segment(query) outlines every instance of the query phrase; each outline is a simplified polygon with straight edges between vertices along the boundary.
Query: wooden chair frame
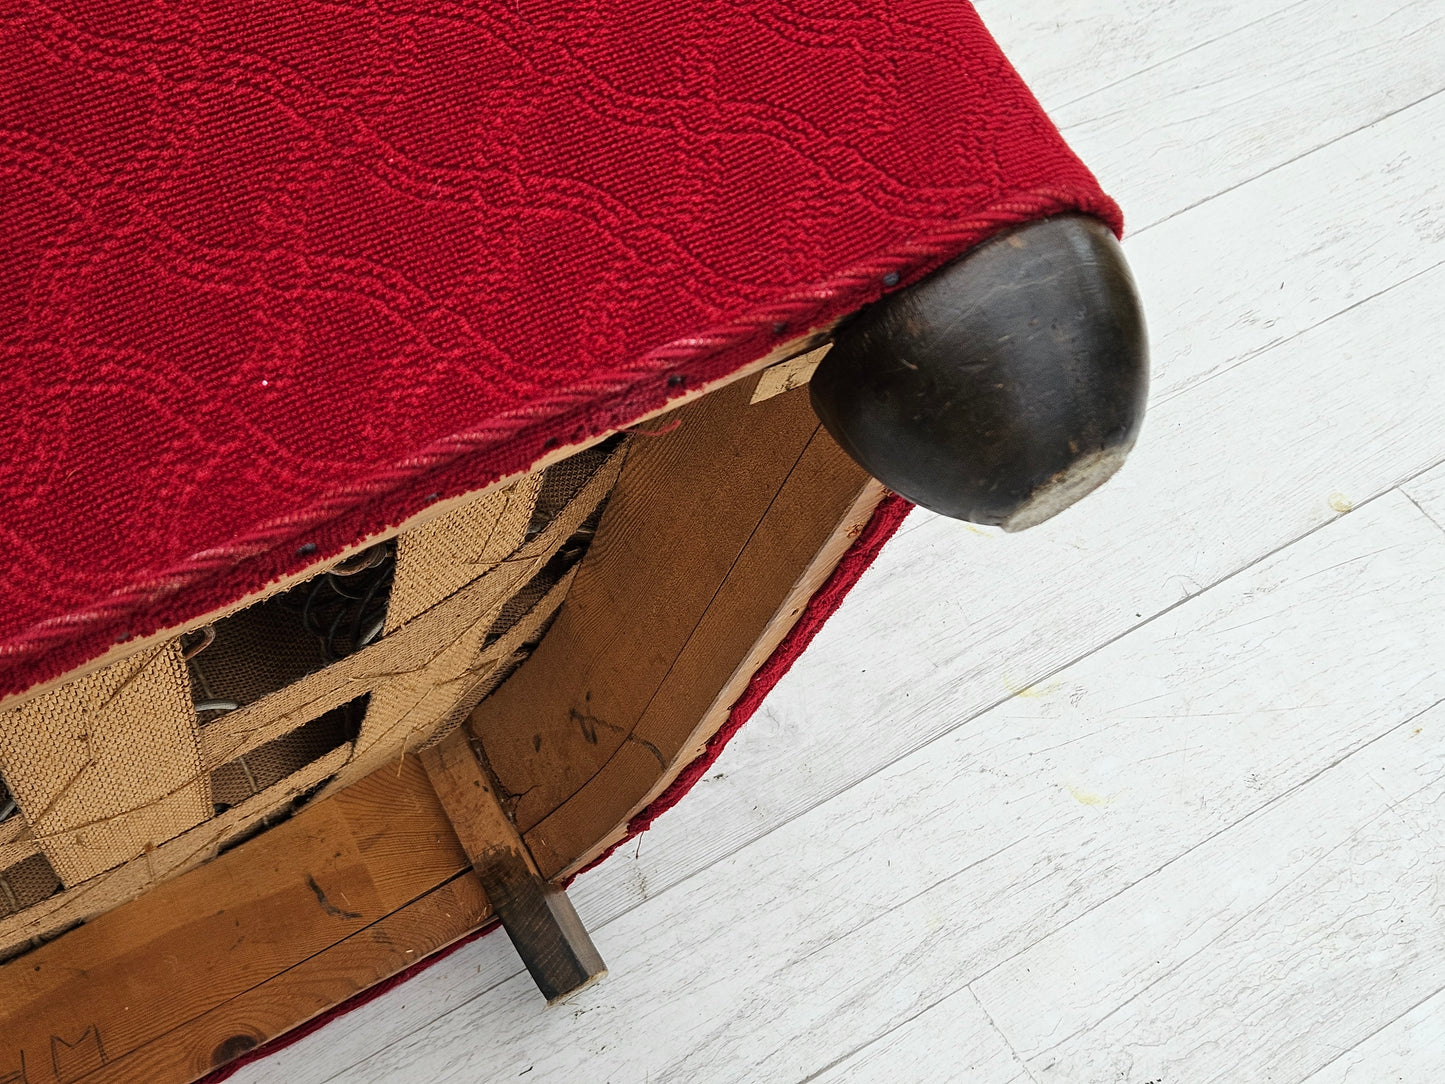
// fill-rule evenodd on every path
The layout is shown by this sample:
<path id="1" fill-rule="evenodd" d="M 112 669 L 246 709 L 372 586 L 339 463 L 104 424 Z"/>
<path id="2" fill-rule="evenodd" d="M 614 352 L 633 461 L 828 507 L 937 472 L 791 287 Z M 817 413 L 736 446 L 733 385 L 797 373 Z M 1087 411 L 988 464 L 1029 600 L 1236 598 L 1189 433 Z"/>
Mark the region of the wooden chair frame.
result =
<path id="1" fill-rule="evenodd" d="M 203 1075 L 416 963 L 494 919 L 502 869 L 524 869 L 543 886 L 567 879 L 625 836 L 629 825 L 697 756 L 866 524 L 885 491 L 842 452 L 817 422 L 796 365 L 746 374 L 652 422 L 634 442 L 597 532 L 555 623 L 531 658 L 443 746 L 380 767 L 359 781 L 316 799 L 283 823 L 0 967 L 0 1082 L 186 1081 Z M 521 907 L 536 916 L 544 892 Z M 580 974 L 601 963 L 572 958 Z M 800 342 L 784 354 L 801 355 L 812 343 Z"/>

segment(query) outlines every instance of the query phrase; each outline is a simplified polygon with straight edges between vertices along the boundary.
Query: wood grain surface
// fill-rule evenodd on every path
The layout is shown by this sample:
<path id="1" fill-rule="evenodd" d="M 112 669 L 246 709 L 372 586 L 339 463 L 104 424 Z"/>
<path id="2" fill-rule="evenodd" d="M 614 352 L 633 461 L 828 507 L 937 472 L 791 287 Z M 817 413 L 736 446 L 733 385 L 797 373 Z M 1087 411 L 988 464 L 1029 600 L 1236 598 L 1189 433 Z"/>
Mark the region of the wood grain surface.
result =
<path id="1" fill-rule="evenodd" d="M 550 1002 L 574 993 L 606 974 L 605 966 L 561 887 L 544 880 L 515 826 L 501 804 L 494 779 L 479 758 L 468 731 L 461 727 L 441 742 L 418 755 L 480 882 L 489 904 L 544 997 Z"/>
<path id="2" fill-rule="evenodd" d="M 216 1051 L 265 1040 L 446 943 L 477 926 L 488 913 L 476 895 L 436 898 L 450 914 L 439 920 L 434 907 L 393 915 L 452 881 L 469 866 L 420 766 L 409 761 L 310 807 L 268 833 L 264 853 L 242 845 L 0 968 L 0 1073 L 27 1072 L 19 1080 L 77 1079 L 105 1063 L 109 1078 L 183 1082 L 210 1065 Z M 99 1060 L 82 1071 L 78 1063 L 62 1070 L 51 1056 L 92 1033 Z M 386 946 L 391 936 L 398 952 L 356 952 L 363 943 Z M 294 985 L 272 981 L 302 964 Z"/>
<path id="3" fill-rule="evenodd" d="M 810 410 L 805 387 L 752 403 L 756 378 L 748 378 L 678 412 L 665 435 L 635 441 L 591 545 L 556 622 L 535 654 L 468 720 L 542 875 L 552 879 L 580 868 L 622 835 L 628 820 L 665 787 L 727 719 L 727 712 L 866 524 L 883 493 L 831 440 Z"/>

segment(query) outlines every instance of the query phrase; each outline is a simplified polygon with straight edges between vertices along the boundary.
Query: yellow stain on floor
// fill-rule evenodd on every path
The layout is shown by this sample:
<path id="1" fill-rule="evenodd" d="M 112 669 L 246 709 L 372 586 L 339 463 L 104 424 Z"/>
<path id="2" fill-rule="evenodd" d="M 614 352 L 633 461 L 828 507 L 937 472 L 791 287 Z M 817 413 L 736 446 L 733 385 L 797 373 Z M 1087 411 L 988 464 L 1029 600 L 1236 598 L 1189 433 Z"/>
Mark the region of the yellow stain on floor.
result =
<path id="1" fill-rule="evenodd" d="M 1006 670 L 1001 679 L 1005 688 L 1011 695 L 1026 699 L 1041 699 L 1046 698 L 1058 692 L 1062 687 L 1062 680 L 1056 679 L 1045 684 L 1029 685 L 1019 685 Z"/>
<path id="2" fill-rule="evenodd" d="M 1331 509 L 1338 513 L 1345 514 L 1353 510 L 1353 502 L 1343 493 L 1336 491 L 1330 494 L 1328 498 L 1328 503 Z"/>
<path id="3" fill-rule="evenodd" d="M 1105 795 L 1088 788 L 1076 786 L 1071 783 L 1065 783 L 1066 788 L 1074 799 L 1081 804 L 1093 807 L 1106 807 L 1112 804 L 1117 799 L 1119 792 L 1109 795 Z"/>

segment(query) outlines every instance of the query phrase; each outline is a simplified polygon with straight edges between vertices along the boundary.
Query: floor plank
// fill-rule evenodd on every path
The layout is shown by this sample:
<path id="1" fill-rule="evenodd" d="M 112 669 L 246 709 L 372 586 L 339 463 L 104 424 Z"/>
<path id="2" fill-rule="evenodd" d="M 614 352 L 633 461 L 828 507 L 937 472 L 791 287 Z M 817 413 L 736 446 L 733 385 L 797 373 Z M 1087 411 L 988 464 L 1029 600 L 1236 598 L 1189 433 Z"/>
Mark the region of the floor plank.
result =
<path id="1" fill-rule="evenodd" d="M 1445 263 L 1445 95 L 1438 95 L 1211 200 L 1190 213 L 1130 237 L 1125 247 L 1151 321 L 1152 403 L 1157 404 L 1347 312 L 1351 308 Z"/>
<path id="2" fill-rule="evenodd" d="M 886 1035 L 841 1058 L 835 1064 L 805 1079 L 804 1084 L 896 1084 L 900 1081 L 927 1081 L 931 1084 L 1029 1084 L 1024 1068 L 996 1031 L 972 993 L 966 989 L 945 998 Z"/>
<path id="3" fill-rule="evenodd" d="M 1414 1084 L 1445 1079 L 1445 989 L 1434 995 L 1345 1052 L 1308 1078 L 1309 1084 Z"/>
<path id="4" fill-rule="evenodd" d="M 1053 111 L 1084 96 L 1153 68 L 1290 8 L 1312 6 L 1312 0 L 1263 0 L 1249 5 L 1233 0 L 1203 0 L 1185 5 L 1167 0 L 1107 0 L 1085 6 L 1012 0 L 975 0 L 974 5 L 995 39 L 1047 110 Z"/>
<path id="5" fill-rule="evenodd" d="M 1413 479 L 1402 488 L 1406 495 L 1411 499 L 1438 525 L 1445 531 L 1445 464 Z"/>
<path id="6" fill-rule="evenodd" d="M 889 768 L 593 933 L 613 975 L 558 1014 L 541 1016 L 525 1005 L 523 977 L 508 981 L 329 1079 L 379 1082 L 401 1074 L 464 1075 L 489 1065 L 500 1079 L 533 1066 L 540 1079 L 566 1080 L 584 1054 L 599 1080 L 801 1080 L 868 1038 L 882 1037 L 955 990 L 1315 775 L 1445 695 L 1445 677 L 1428 665 L 1445 653 L 1445 537 L 1399 495 L 1377 501 L 1073 667 L 1054 688 L 1038 689 Z M 1302 657 L 1292 640 L 1264 650 L 1279 614 L 1289 614 L 1315 651 Z M 312 1078 L 294 1061 L 284 1065 L 288 1081 Z M 335 1042 L 325 1048 L 334 1073 Z"/>
<path id="7" fill-rule="evenodd" d="M 1073 147 L 1125 209 L 1130 230 L 1140 231 L 1445 89 L 1445 49 L 1437 48 L 1445 17 L 1437 0 L 1322 0 L 1295 5 L 1140 74 L 1054 110 L 1051 115 Z"/>
<path id="8" fill-rule="evenodd" d="M 1445 910 L 1434 873 L 1445 838 L 1445 707 L 1414 717 L 1251 817 L 1155 873 L 974 983 L 972 988 L 1040 1084 L 1164 1080 L 1198 1082 L 1300 1082 L 1445 985 Z"/>

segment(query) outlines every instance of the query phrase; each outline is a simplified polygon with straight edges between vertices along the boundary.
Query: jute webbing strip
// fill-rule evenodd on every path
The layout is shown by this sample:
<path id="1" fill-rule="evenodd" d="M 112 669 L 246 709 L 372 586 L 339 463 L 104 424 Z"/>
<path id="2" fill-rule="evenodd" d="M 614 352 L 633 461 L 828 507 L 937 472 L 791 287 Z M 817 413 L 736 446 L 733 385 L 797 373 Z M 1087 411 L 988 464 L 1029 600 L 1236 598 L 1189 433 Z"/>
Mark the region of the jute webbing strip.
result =
<path id="1" fill-rule="evenodd" d="M 575 566 L 506 634 L 507 645 L 501 639 L 483 651 L 483 643 L 495 619 L 476 624 L 420 671 L 388 682 L 373 693 L 362 734 L 372 739 L 365 748 L 358 739 L 358 749 L 344 776 L 358 778 L 368 773 L 378 760 L 392 759 L 435 743 L 441 727 L 456 728 L 480 698 L 480 690 L 494 668 L 509 657 L 526 637 L 526 627 L 534 631 L 561 602 L 575 574 Z"/>
<path id="2" fill-rule="evenodd" d="M 309 673 L 324 668 L 328 661 L 319 638 L 303 625 L 297 614 L 289 611 L 277 600 L 271 598 L 226 618 L 216 626 L 216 641 L 200 652 L 189 665 L 196 701 L 233 701 L 244 705 L 254 702 L 271 691 L 285 687 Z"/>
<path id="3" fill-rule="evenodd" d="M 221 717 L 202 729 L 203 761 L 209 771 L 286 734 L 314 718 L 376 688 L 389 679 L 413 674 L 427 665 L 449 643 L 479 621 L 491 622 L 512 592 L 526 582 L 529 565 L 525 562 L 500 565 L 458 594 L 389 636 L 249 705 Z"/>
<path id="4" fill-rule="evenodd" d="M 340 747 L 277 785 L 214 818 L 191 829 L 135 860 L 59 893 L 15 915 L 0 920 L 0 960 L 35 937 L 44 938 L 137 897 L 155 883 L 181 873 L 213 857 L 220 846 L 250 826 L 287 808 L 293 800 L 334 774 L 350 755 L 350 746 Z"/>
<path id="5" fill-rule="evenodd" d="M 14 832 L 0 838 L 0 873 L 39 852 L 39 844 L 29 827 L 17 819 Z M 3 828 L 8 829 L 12 826 L 7 823 Z"/>
<path id="6" fill-rule="evenodd" d="M 427 744 L 442 726 L 458 722 L 476 702 L 466 702 L 493 666 L 509 657 L 526 638 L 526 633 L 502 637 L 482 655 L 482 643 L 490 626 L 514 593 L 514 587 L 467 632 L 429 638 L 428 643 L 446 645 L 409 673 L 394 673 L 386 684 L 374 684 L 370 703 L 352 760 L 325 789 L 328 794 Z M 527 569 L 527 578 L 516 586 L 525 585 L 581 526 L 613 488 L 622 465 L 625 446 L 616 450 L 542 532 L 503 564 Z M 450 599 L 392 636 L 398 639 L 452 604 Z M 545 618 L 538 603 L 527 616 L 537 615 L 533 632 Z M 544 598 L 559 605 L 562 598 L 550 590 Z M 453 598 L 461 598 L 481 585 L 480 581 Z M 562 581 L 570 586 L 572 571 Z M 509 632 L 528 622 L 520 621 Z"/>
<path id="7" fill-rule="evenodd" d="M 42 854 L 36 853 L 16 864 L 10 866 L 0 872 L 0 916 L 9 917 L 47 899 L 60 890 L 60 882 L 48 860 Z M 0 955 L 0 962 L 5 961 L 6 955 Z"/>
<path id="8" fill-rule="evenodd" d="M 210 776 L 213 799 L 219 808 L 235 806 L 299 771 L 306 765 L 343 745 L 350 745 L 349 734 L 355 718 L 359 718 L 359 706 L 346 705 L 318 717 L 244 756 L 219 767 Z"/>
<path id="9" fill-rule="evenodd" d="M 255 702 L 219 718 L 202 729 L 203 763 L 208 771 L 273 740 L 329 710 L 370 691 L 374 698 L 357 744 L 358 754 L 371 751 L 377 742 L 372 716 L 380 687 L 393 680 L 410 681 L 464 634 L 482 624 L 484 633 L 511 596 L 528 581 L 571 536 L 612 489 L 624 457 L 620 448 L 546 529 L 512 555 L 457 592 L 372 645 Z M 398 755 L 401 748 L 400 738 L 386 755 Z"/>
<path id="10" fill-rule="evenodd" d="M 469 674 L 464 676 L 464 690 L 430 736 L 418 749 L 429 747 L 441 741 L 460 725 L 480 701 L 492 692 L 531 653 L 522 646 L 540 636 L 541 630 L 553 617 L 564 601 L 577 572 L 577 566 L 573 566 L 536 604 L 532 609 L 493 644 L 485 647 Z"/>
<path id="11" fill-rule="evenodd" d="M 74 885 L 136 857 L 212 816 L 213 809 L 201 759 L 189 681 L 178 643 L 146 651 L 88 675 L 0 715 L 0 769 L 57 874 L 66 885 Z"/>
<path id="12" fill-rule="evenodd" d="M 450 643 L 423 667 L 380 684 L 372 693 L 354 759 L 367 762 L 377 755 L 393 758 L 409 749 L 414 750 L 426 741 L 440 721 L 449 715 L 457 700 L 466 691 L 464 683 L 480 653 L 482 641 L 500 609 L 500 605 Z"/>
<path id="13" fill-rule="evenodd" d="M 396 573 L 383 631 L 389 634 L 468 584 L 518 549 L 523 542 L 535 505 L 542 476 L 540 472 L 398 536 Z"/>
<path id="14" fill-rule="evenodd" d="M 29 833 L 29 824 L 18 812 L 4 821 L 0 821 L 0 845 L 4 845 L 16 840 Z"/>

